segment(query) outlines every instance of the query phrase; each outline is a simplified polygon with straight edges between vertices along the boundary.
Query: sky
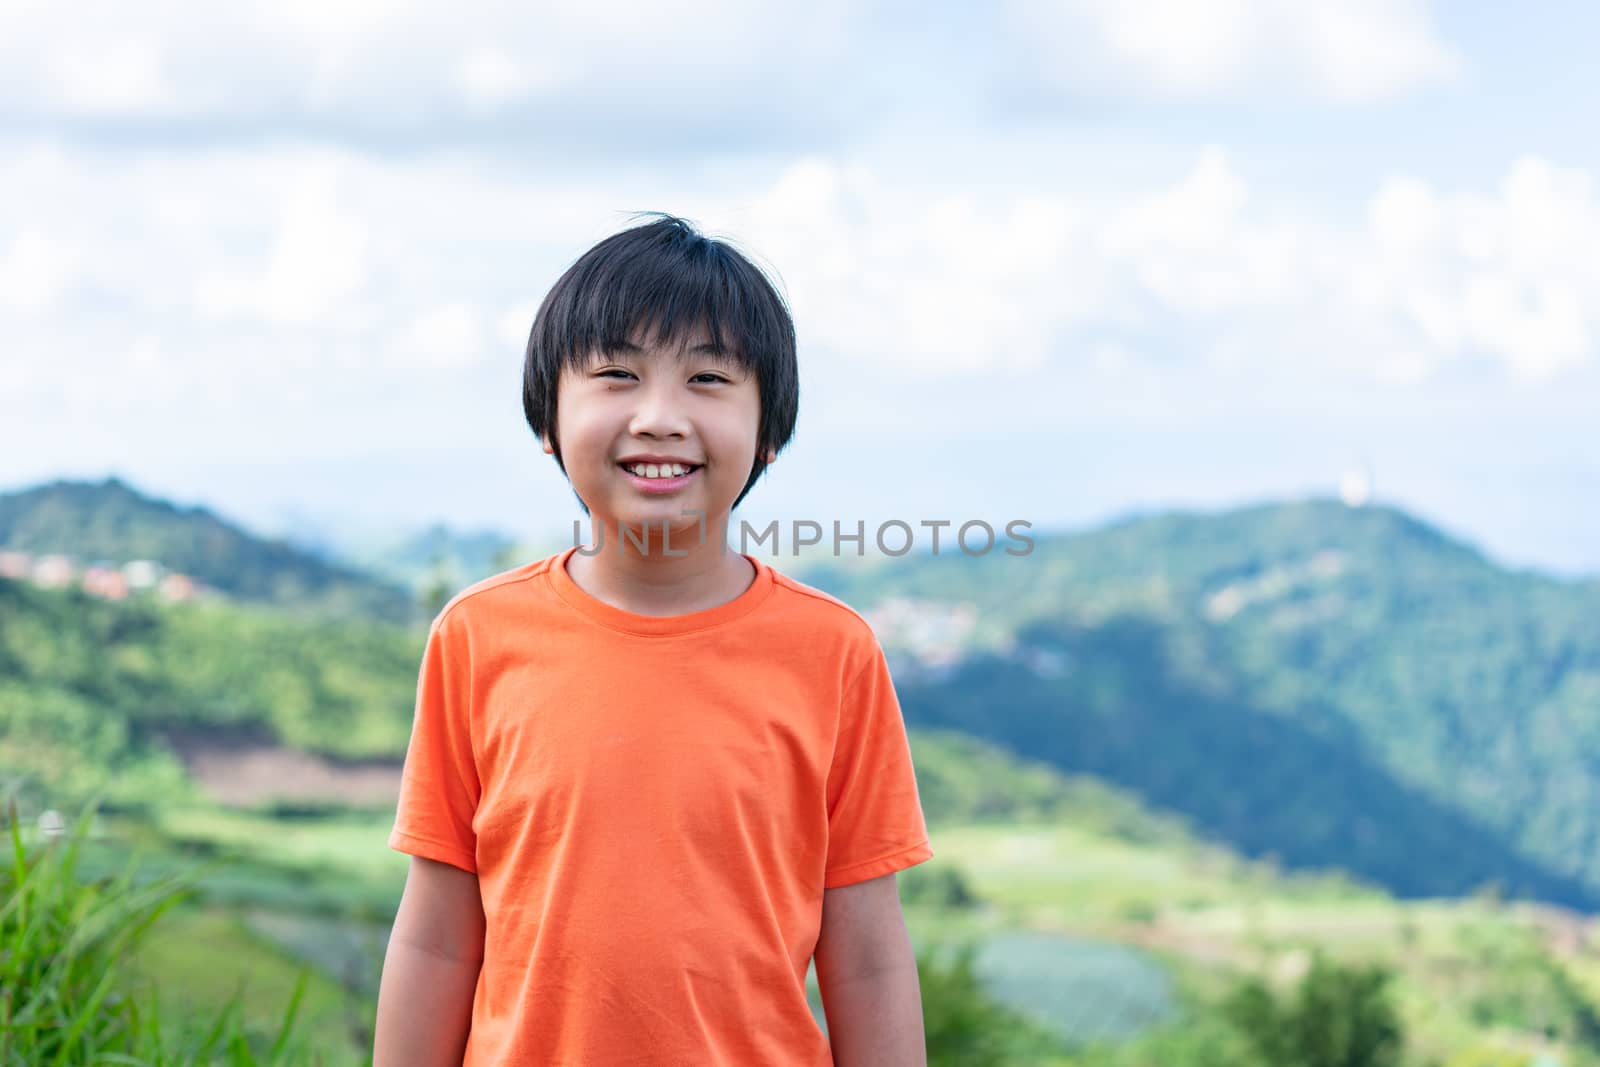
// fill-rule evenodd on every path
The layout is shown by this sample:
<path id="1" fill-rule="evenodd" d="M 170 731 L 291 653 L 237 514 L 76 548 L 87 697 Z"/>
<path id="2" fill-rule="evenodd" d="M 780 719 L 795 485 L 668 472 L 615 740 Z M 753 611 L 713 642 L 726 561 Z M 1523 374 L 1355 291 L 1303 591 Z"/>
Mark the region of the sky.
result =
<path id="1" fill-rule="evenodd" d="M 210 507 L 262 533 L 337 540 L 397 538 L 428 522 L 570 541 L 577 501 L 521 418 L 521 352 L 541 298 L 571 261 L 642 211 L 669 211 L 736 245 L 772 274 L 795 315 L 802 372 L 798 433 L 737 513 L 751 524 L 952 519 L 1069 530 L 1170 507 L 1206 511 L 1336 492 L 1356 472 L 1378 502 L 1404 509 L 1509 566 L 1564 576 L 1600 574 L 1600 144 L 1586 135 L 1600 83 L 1587 51 L 1600 29 L 1593 5 L 1428 4 L 1414 0 L 1001 0 L 993 5 L 641 3 L 408 5 L 292 0 L 260 5 L 12 3 L 0 7 L 0 471 L 0 491 L 58 478 L 120 477 L 153 496 Z"/>

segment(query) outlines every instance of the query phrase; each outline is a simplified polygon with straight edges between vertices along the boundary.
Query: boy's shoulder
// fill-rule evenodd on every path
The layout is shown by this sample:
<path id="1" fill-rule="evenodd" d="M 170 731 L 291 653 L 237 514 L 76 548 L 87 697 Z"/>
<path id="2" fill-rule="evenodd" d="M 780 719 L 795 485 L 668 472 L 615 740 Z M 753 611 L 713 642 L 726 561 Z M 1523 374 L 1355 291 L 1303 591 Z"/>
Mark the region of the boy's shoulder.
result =
<path id="1" fill-rule="evenodd" d="M 859 637 L 873 636 L 872 628 L 864 616 L 853 607 L 837 597 L 763 563 L 771 570 L 775 586 L 786 595 L 792 612 L 843 630 Z"/>
<path id="2" fill-rule="evenodd" d="M 435 616 L 434 625 L 439 626 L 448 618 L 466 613 L 469 603 L 472 611 L 492 611 L 504 602 L 507 594 L 516 594 L 528 582 L 543 576 L 558 556 L 553 555 L 514 567 L 479 580 L 459 590 L 444 605 Z"/>
<path id="3" fill-rule="evenodd" d="M 813 646 L 830 648 L 850 662 L 860 663 L 875 656 L 880 648 L 876 632 L 861 611 L 837 597 L 773 568 L 772 572 L 775 589 L 774 600 L 780 609 L 779 624 L 796 635 L 796 640 Z"/>

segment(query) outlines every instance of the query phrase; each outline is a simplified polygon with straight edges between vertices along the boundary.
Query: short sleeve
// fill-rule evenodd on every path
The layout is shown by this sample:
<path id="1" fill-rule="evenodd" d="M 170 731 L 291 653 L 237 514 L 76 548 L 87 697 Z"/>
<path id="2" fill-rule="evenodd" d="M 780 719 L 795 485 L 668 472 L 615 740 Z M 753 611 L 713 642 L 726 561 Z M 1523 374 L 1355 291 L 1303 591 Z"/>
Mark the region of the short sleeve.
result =
<path id="1" fill-rule="evenodd" d="M 874 641 L 873 656 L 846 688 L 827 788 L 829 835 L 824 888 L 834 888 L 889 874 L 928 860 L 934 856 L 927 833 L 902 714 L 882 648 Z"/>
<path id="2" fill-rule="evenodd" d="M 388 844 L 397 851 L 447 863 L 476 874 L 476 840 L 472 822 L 481 791 L 470 735 L 468 675 L 463 634 L 447 625 L 443 614 L 431 624 L 419 672 L 413 725 L 403 769 L 395 823 Z"/>

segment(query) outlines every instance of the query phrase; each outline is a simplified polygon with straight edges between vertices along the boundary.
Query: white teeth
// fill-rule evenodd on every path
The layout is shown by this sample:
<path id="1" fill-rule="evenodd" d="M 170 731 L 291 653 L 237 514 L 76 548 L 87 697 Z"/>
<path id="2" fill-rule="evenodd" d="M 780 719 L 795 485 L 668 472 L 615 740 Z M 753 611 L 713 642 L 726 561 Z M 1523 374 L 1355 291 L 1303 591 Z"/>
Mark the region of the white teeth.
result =
<path id="1" fill-rule="evenodd" d="M 679 464 L 660 465 L 654 464 L 638 464 L 626 469 L 639 476 L 651 478 L 680 476 L 687 472 L 689 468 Z"/>

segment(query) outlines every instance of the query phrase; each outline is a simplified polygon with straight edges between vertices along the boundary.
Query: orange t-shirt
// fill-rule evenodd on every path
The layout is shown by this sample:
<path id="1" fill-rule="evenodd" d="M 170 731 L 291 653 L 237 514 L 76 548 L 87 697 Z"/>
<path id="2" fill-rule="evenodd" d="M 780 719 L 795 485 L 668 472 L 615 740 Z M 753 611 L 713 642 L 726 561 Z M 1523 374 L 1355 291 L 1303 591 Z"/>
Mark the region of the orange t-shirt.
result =
<path id="1" fill-rule="evenodd" d="M 773 570 L 754 556 L 755 580 L 739 597 L 711 609 L 665 618 L 617 609 L 582 590 L 566 571 L 571 548 L 465 588 L 438 614 L 428 635 L 391 847 L 477 873 L 487 926 L 465 1065 L 814 1067 L 833 1063 L 829 1046 L 806 1001 L 805 980 L 820 929 L 823 891 L 898 871 L 932 858 L 902 716 L 881 647 L 869 625 L 843 602 Z"/>

